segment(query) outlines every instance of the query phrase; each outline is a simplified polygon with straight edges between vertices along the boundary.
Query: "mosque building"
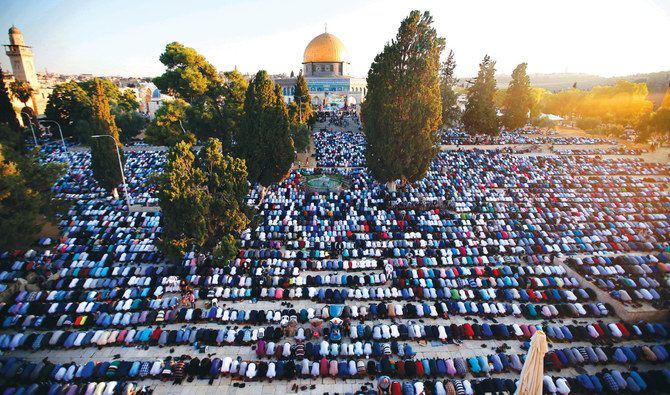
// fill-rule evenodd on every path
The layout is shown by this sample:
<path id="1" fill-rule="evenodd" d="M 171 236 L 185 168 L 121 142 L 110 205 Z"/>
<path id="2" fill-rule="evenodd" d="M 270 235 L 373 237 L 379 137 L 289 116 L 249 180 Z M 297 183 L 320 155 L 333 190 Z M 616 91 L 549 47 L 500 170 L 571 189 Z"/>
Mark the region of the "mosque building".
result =
<path id="1" fill-rule="evenodd" d="M 359 104 L 364 100 L 367 92 L 366 78 L 355 78 L 350 76 L 351 70 L 351 65 L 348 52 L 343 43 L 335 36 L 325 31 L 311 40 L 304 51 L 302 66 L 302 72 L 306 79 L 313 105 L 325 110 L 340 109 L 344 107 Z M 301 99 L 293 97 L 296 78 L 288 78 L 274 79 L 275 83 L 281 86 L 286 103 Z"/>

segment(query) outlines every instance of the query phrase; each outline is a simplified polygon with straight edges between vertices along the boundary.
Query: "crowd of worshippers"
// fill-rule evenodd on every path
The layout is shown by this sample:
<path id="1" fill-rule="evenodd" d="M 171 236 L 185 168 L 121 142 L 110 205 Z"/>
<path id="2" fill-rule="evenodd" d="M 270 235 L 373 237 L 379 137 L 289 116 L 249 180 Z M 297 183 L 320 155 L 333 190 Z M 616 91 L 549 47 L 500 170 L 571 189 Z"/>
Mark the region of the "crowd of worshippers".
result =
<path id="1" fill-rule="evenodd" d="M 670 373 L 667 369 L 644 371 L 632 370 L 630 373 L 605 369 L 593 375 L 581 374 L 575 377 L 553 377 L 545 374 L 542 379 L 543 393 L 548 394 L 592 394 L 594 391 L 598 393 L 638 393 L 642 392 L 655 393 L 664 393 L 667 385 L 670 381 Z M 491 378 L 476 380 L 451 380 L 401 381 L 385 376 L 380 376 L 376 391 L 360 391 L 355 394 L 406 395 L 416 395 L 427 394 L 442 395 L 461 394 L 466 395 L 498 393 L 515 393 L 517 384 L 513 379 Z"/>
<path id="2" fill-rule="evenodd" d="M 607 256 L 576 258 L 566 258 L 566 263 L 587 279 L 622 303 L 636 307 L 642 307 L 642 302 L 651 302 L 653 307 L 667 308 L 667 301 L 670 297 L 667 287 L 663 287 L 662 283 L 667 281 L 666 275 L 670 270 L 667 257 L 662 252 L 657 255 L 647 255 L 615 256 L 611 258 Z"/>
<path id="3" fill-rule="evenodd" d="M 47 350 L 113 346 L 240 345 L 257 347 L 255 361 L 231 359 L 227 374 L 249 379 L 291 379 L 303 374 L 346 378 L 356 374 L 414 379 L 430 391 L 441 391 L 432 379 L 448 378 L 452 386 L 466 388 L 456 366 L 464 366 L 464 376 L 479 376 L 517 369 L 524 356 L 504 351 L 468 358 L 419 358 L 411 347 L 416 342 L 455 343 L 490 339 L 526 342 L 540 329 L 555 343 L 588 342 L 598 346 L 555 349 L 546 357 L 554 370 L 588 363 L 633 365 L 666 362 L 669 324 L 602 321 L 613 310 L 554 262 L 559 254 L 586 253 L 611 260 L 581 262 L 608 287 L 606 274 L 635 282 L 611 281 L 618 293 L 625 286 L 630 297 L 665 296 L 668 288 L 666 258 L 668 247 L 668 195 L 664 187 L 670 167 L 631 159 L 608 160 L 580 157 L 521 157 L 486 151 L 440 153 L 424 180 L 399 186 L 392 194 L 360 168 L 342 172 L 351 187 L 340 193 L 313 194 L 301 189 L 301 173 L 293 172 L 287 180 L 270 188 L 259 208 L 260 226 L 240 234 L 241 254 L 224 268 L 208 267 L 208 257 L 191 251 L 177 264 L 168 264 L 153 244 L 161 236 L 160 213 L 126 213 L 123 200 L 109 197 L 96 184 L 88 168 L 89 154 L 52 151 L 46 160 L 69 160 L 71 172 L 54 185 L 58 197 L 76 200 L 59 225 L 63 232 L 52 250 L 4 252 L 0 257 L 0 283 L 6 287 L 38 268 L 43 278 L 39 290 L 13 289 L 0 306 L 3 332 L 0 336 L 0 350 Z M 154 199 L 148 176 L 160 169 L 166 154 L 158 152 L 129 153 L 137 169 L 128 169 L 130 190 L 133 199 Z M 564 378 L 571 391 L 611 390 L 609 376 L 621 387 L 613 372 Z M 652 373 L 629 369 L 620 375 L 630 391 L 652 388 L 666 380 L 665 371 Z M 264 300 L 280 302 L 302 299 L 337 305 L 299 309 L 286 308 L 256 309 L 232 302 Z M 452 201 L 450 209 L 414 210 L 411 205 L 445 199 Z M 642 261 L 620 262 L 603 253 L 644 252 Z M 488 378 L 471 383 L 471 392 L 480 386 L 506 382 Z M 86 364 L 55 371 L 75 376 Z M 162 370 L 166 361 L 141 361 L 137 375 L 146 362 Z M 251 189 L 248 202 L 258 205 L 259 191 Z M 495 319 L 515 316 L 519 323 L 501 324 Z M 443 321 L 456 315 L 467 322 L 460 324 Z M 224 366 L 227 356 L 206 359 Z M 576 317 L 586 322 L 569 324 L 561 319 Z M 166 324 L 197 325 L 169 329 Z M 95 381 L 91 376 L 76 385 Z M 223 324 L 214 329 L 205 323 Z M 333 327 L 333 318 L 343 321 Z"/>
<path id="4" fill-rule="evenodd" d="M 88 204 L 92 201 L 98 200 L 102 201 L 108 195 L 108 191 L 98 185 L 93 176 L 90 166 L 90 153 L 86 151 L 69 151 L 65 153 L 52 144 L 52 150 L 42 161 L 54 161 L 66 164 L 68 173 L 54 184 L 52 190 L 57 193 L 57 199 L 69 199 L 80 204 Z M 162 151 L 127 151 L 125 153 L 125 175 L 131 203 L 135 205 L 152 206 L 158 205 L 155 187 L 148 179 L 151 175 L 161 171 L 166 159 L 166 154 Z M 125 202 L 117 199 L 113 206 L 103 202 L 107 211 L 114 210 Z M 123 191 L 124 187 L 120 185 L 118 190 Z"/>
<path id="5" fill-rule="evenodd" d="M 606 149 L 557 149 L 551 150 L 555 153 L 559 155 L 641 155 L 649 152 L 645 149 L 621 148 L 608 148 Z"/>
<path id="6" fill-rule="evenodd" d="M 466 362 L 460 358 L 454 359 L 393 360 L 383 356 L 380 361 L 370 360 L 328 360 L 324 358 L 311 361 L 306 358 L 293 359 L 245 360 L 228 356 L 221 358 L 209 355 L 202 358 L 185 355 L 160 359 L 128 361 L 116 359 L 111 362 L 89 362 L 81 366 L 75 363 L 55 364 L 46 359 L 38 363 L 31 363 L 13 357 L 1 362 L 0 373 L 15 385 L 30 385 L 30 393 L 56 393 L 52 389 L 63 390 L 63 385 L 81 385 L 76 388 L 68 388 L 64 393 L 87 393 L 92 388 L 95 393 L 116 394 L 120 390 L 124 393 L 147 393 L 144 388 L 138 389 L 136 384 L 127 380 L 157 379 L 178 384 L 196 379 L 213 379 L 224 377 L 245 381 L 267 381 L 325 377 L 356 378 L 379 377 L 378 384 L 381 393 L 400 394 L 421 394 L 422 390 L 414 393 L 416 386 L 431 387 L 428 393 L 445 394 L 449 386 L 461 386 L 467 394 L 481 393 L 492 384 L 497 391 L 514 391 L 515 381 L 501 379 L 499 384 L 486 379 L 464 380 L 467 369 L 478 377 L 481 369 L 501 371 L 521 371 L 522 363 L 518 357 L 510 359 L 505 353 L 487 356 L 471 357 Z M 670 373 L 667 369 L 646 371 L 640 371 L 634 367 L 629 371 L 603 369 L 599 373 L 591 375 L 583 374 L 576 377 L 544 376 L 544 389 L 549 393 L 580 393 L 584 390 L 640 392 L 644 390 L 658 389 L 670 383 Z M 597 351 L 606 356 L 600 348 L 583 347 L 579 349 L 556 350 L 571 356 L 576 361 L 572 366 L 579 366 L 593 357 L 597 360 Z M 41 389 L 39 384 L 30 384 L 36 381 L 42 382 Z M 49 386 L 46 381 L 56 382 Z"/>
<path id="7" fill-rule="evenodd" d="M 363 132 L 359 131 L 341 131 L 330 128 L 322 128 L 319 130 L 315 130 L 312 134 L 314 145 L 316 151 L 315 156 L 318 166 L 325 167 L 360 167 L 365 165 L 365 138 Z"/>
<path id="8" fill-rule="evenodd" d="M 516 144 L 535 144 L 570 145 L 592 145 L 601 144 L 616 145 L 618 141 L 609 139 L 592 137 L 559 137 L 543 131 L 534 129 L 519 129 L 512 131 L 502 130 L 498 136 L 492 136 L 484 134 L 471 134 L 456 128 L 448 128 L 446 129 L 441 129 L 438 133 L 442 145 L 493 145 Z"/>

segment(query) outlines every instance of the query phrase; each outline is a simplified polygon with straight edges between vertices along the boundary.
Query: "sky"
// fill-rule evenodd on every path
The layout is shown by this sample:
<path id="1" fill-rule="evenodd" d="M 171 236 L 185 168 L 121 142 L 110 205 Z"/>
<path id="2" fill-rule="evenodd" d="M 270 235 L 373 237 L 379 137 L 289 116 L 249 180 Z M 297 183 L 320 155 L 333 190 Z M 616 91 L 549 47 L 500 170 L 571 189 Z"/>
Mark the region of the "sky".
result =
<path id="1" fill-rule="evenodd" d="M 670 70 L 670 0 L 490 0 L 397 1 L 393 0 L 320 1 L 200 0 L 125 0 L 103 1 L 79 0 L 0 0 L 0 28 L 6 32 L 13 24 L 22 31 L 26 44 L 32 46 L 36 70 L 68 74 L 90 73 L 99 76 L 119 75 L 140 77 L 161 75 L 165 69 L 158 59 L 168 43 L 177 41 L 196 50 L 220 71 L 232 70 L 237 66 L 239 71 L 253 73 L 263 68 L 271 74 L 299 72 L 304 49 L 311 39 L 324 31 L 324 26 L 344 43 L 350 55 L 353 77 L 365 77 L 374 58 L 396 34 L 401 21 L 414 9 L 431 11 L 438 35 L 446 39 L 445 58 L 450 49 L 454 49 L 457 76 L 468 77 L 475 76 L 481 61 L 486 53 L 495 61 L 498 74 L 510 74 L 520 62 L 528 62 L 528 74 L 574 72 L 594 74 L 609 77 L 640 73 Z M 0 55 L 3 70 L 11 70 L 7 55 Z M 1 44 L 8 44 L 9 38 L 4 34 Z"/>

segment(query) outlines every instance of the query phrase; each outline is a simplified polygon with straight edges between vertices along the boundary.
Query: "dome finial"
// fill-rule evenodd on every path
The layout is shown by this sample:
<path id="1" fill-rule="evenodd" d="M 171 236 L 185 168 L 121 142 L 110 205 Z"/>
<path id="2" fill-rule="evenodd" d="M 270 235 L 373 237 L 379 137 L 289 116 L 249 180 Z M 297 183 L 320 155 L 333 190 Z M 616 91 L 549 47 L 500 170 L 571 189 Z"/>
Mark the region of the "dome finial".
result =
<path id="1" fill-rule="evenodd" d="M 327 34 L 327 23 L 325 23 L 325 29 L 324 29 Z"/>

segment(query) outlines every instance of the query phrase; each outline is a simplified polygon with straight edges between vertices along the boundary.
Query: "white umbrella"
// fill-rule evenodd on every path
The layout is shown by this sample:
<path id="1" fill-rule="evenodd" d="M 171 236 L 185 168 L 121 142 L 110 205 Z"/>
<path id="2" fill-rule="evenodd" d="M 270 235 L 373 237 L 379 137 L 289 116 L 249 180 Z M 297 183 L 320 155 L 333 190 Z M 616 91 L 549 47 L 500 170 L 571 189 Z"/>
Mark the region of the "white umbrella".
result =
<path id="1" fill-rule="evenodd" d="M 330 322 L 335 325 L 339 325 L 343 323 L 343 320 L 339 318 L 336 317 L 336 318 L 331 319 Z"/>
<path id="2" fill-rule="evenodd" d="M 543 391 L 543 374 L 544 356 L 548 350 L 546 336 L 543 331 L 538 331 L 532 336 L 530 347 L 521 373 L 521 377 L 517 384 L 517 389 L 514 395 L 541 395 Z"/>

